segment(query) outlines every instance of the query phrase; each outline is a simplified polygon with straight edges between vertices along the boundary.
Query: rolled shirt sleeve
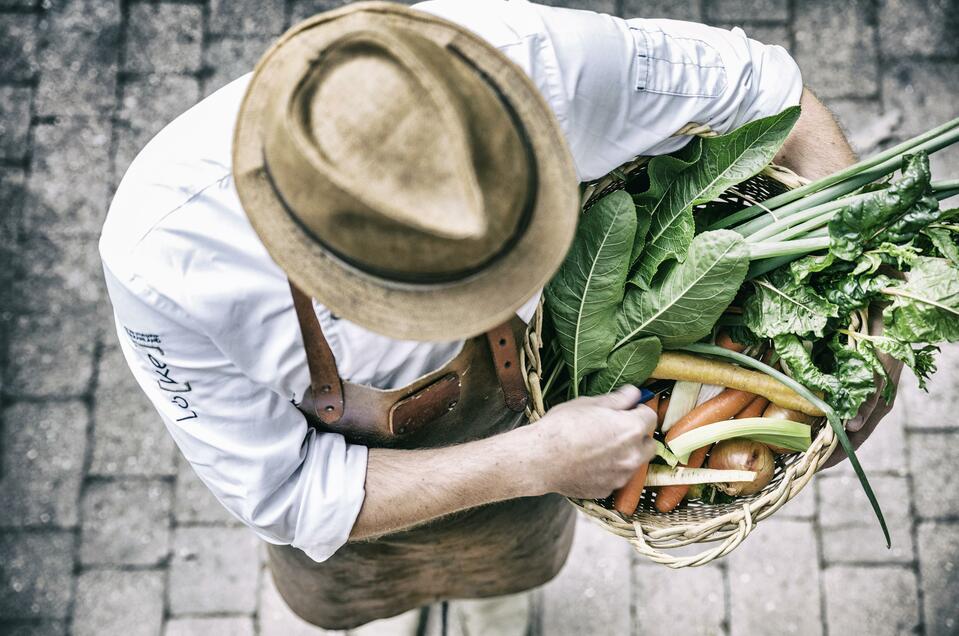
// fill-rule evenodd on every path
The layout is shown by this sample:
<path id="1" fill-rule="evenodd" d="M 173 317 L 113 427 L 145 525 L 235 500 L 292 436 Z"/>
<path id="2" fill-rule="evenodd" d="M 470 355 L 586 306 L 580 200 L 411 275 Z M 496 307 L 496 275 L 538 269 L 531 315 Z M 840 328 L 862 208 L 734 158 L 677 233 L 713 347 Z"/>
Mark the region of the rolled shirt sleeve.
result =
<path id="1" fill-rule="evenodd" d="M 536 64 L 526 64 L 540 86 L 560 88 L 545 95 L 559 118 L 582 180 L 595 179 L 638 155 L 659 155 L 678 150 L 690 140 L 673 134 L 690 123 L 704 124 L 723 134 L 752 120 L 777 113 L 799 103 L 803 82 L 797 64 L 782 47 L 750 40 L 740 28 L 727 30 L 691 22 L 640 18 L 625 20 L 609 15 L 518 2 L 539 16 L 543 29 Z M 555 74 L 553 80 L 537 79 L 536 74 Z"/>
<path id="2" fill-rule="evenodd" d="M 192 321 L 181 309 L 136 278 L 120 279 L 106 268 L 105 275 L 114 310 L 121 349 L 138 383 L 155 407 L 184 456 L 222 505 L 269 543 L 297 546 L 317 562 L 328 558 L 347 541 L 364 499 L 367 447 L 348 444 L 340 434 L 319 433 L 308 427 L 304 417 L 288 399 L 248 378 L 221 353 L 214 342 L 190 326 Z"/>

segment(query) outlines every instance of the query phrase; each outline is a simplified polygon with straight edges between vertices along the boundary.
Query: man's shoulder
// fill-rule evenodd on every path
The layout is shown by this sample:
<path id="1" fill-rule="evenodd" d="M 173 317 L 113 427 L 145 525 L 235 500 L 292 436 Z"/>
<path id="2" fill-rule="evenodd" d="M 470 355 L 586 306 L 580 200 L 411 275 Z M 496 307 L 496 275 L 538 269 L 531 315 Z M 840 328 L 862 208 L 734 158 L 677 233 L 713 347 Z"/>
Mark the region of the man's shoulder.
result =
<path id="1" fill-rule="evenodd" d="M 104 258 L 116 259 L 122 254 L 131 252 L 150 234 L 160 228 L 169 217 L 186 206 L 207 189 L 216 187 L 231 178 L 231 147 L 234 123 L 250 76 L 245 75 L 220 89 L 185 111 L 154 136 L 138 154 L 124 174 L 111 202 L 100 240 L 101 253 Z"/>

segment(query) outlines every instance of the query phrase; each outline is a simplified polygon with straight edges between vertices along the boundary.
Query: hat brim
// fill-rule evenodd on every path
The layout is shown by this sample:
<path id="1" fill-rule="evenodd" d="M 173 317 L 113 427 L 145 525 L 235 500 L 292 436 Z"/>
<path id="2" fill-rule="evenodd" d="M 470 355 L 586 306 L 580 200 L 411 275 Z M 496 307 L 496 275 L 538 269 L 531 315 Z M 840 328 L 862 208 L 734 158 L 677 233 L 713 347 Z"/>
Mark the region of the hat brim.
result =
<path id="1" fill-rule="evenodd" d="M 233 172 L 237 190 L 246 214 L 272 258 L 301 289 L 339 315 L 380 334 L 399 339 L 435 341 L 447 341 L 475 336 L 501 324 L 548 282 L 562 262 L 574 235 L 579 214 L 579 194 L 575 170 L 561 129 L 550 108 L 525 73 L 495 48 L 463 27 L 431 15 L 387 2 L 366 2 L 321 14 L 289 30 L 265 55 L 256 67 L 242 104 L 234 133 Z M 535 201 L 525 230 L 509 249 L 488 266 L 462 280 L 433 284 L 411 284 L 384 279 L 360 270 L 332 254 L 310 236 L 288 212 L 272 187 L 264 165 L 262 124 L 283 73 L 271 73 L 271 62 L 280 47 L 302 45 L 307 56 L 351 27 L 348 21 L 362 12 L 364 21 L 373 18 L 415 31 L 445 46 L 452 47 L 483 74 L 513 109 L 527 136 L 536 170 Z"/>

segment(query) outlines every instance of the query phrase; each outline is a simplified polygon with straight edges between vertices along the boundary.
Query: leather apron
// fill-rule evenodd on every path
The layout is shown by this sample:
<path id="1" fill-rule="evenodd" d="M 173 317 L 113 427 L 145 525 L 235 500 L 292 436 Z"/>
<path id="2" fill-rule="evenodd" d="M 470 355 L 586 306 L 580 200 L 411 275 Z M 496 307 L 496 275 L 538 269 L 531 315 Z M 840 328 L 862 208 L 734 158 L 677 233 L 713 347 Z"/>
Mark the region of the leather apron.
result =
<path id="1" fill-rule="evenodd" d="M 516 593 L 543 584 L 558 573 L 568 554 L 574 530 L 574 509 L 560 496 L 555 494 L 504 501 L 452 514 L 405 531 L 368 540 L 348 542 L 326 561 L 317 563 L 300 550 L 289 546 L 268 545 L 270 565 L 278 591 L 293 611 L 307 621 L 327 629 L 347 629 L 445 599 L 478 598 Z M 310 299 L 291 285 L 310 370 L 311 386 L 299 408 L 316 429 L 343 434 L 348 442 L 370 446 L 406 449 L 437 447 L 475 440 L 510 430 L 526 422 L 524 411 L 527 398 L 516 344 L 524 340 L 526 325 L 517 317 L 484 335 L 466 341 L 461 352 L 445 366 L 400 389 L 382 390 L 341 380 Z"/>

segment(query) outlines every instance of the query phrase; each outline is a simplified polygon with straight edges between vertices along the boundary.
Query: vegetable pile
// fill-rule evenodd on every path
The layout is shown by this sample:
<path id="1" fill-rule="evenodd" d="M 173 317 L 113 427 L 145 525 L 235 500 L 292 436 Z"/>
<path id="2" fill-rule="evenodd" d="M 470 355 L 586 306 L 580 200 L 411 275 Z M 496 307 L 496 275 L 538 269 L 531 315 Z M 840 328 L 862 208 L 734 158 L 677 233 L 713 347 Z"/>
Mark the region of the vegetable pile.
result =
<path id="1" fill-rule="evenodd" d="M 572 247 L 544 295 L 552 331 L 546 356 L 544 394 L 548 405 L 579 396 L 606 393 L 625 383 L 642 384 L 652 378 L 674 380 L 667 409 L 661 409 L 660 462 L 685 464 L 685 471 L 666 467 L 643 469 L 612 501 L 617 510 L 630 515 L 636 508 L 646 480 L 657 474 L 656 508 L 666 512 L 691 495 L 689 471 L 707 465 L 697 476 L 720 487 L 693 488 L 693 496 L 746 495 L 760 491 L 773 477 L 770 449 L 797 452 L 809 446 L 811 428 L 825 418 L 836 434 L 886 531 L 881 511 L 842 426 L 878 390 L 890 402 L 896 389 L 881 361 L 887 355 L 911 367 L 922 387 L 935 368 L 936 344 L 959 340 L 959 209 L 943 209 L 939 202 L 959 193 L 959 181 L 931 182 L 928 155 L 959 140 L 959 118 L 830 176 L 745 207 L 724 202 L 720 195 L 766 171 L 798 118 L 798 106 L 720 136 L 695 139 L 675 154 L 650 159 L 643 169 L 622 177 L 626 188 L 598 198 L 585 211 Z M 708 470 L 748 472 L 752 479 L 714 478 Z M 882 324 L 881 334 L 869 325 Z"/>

